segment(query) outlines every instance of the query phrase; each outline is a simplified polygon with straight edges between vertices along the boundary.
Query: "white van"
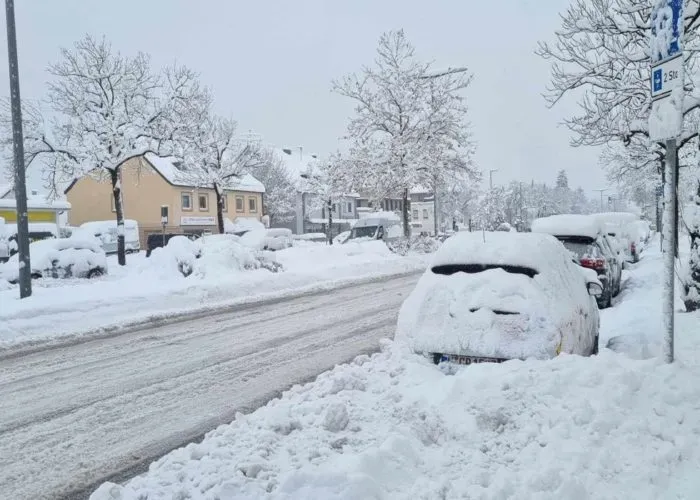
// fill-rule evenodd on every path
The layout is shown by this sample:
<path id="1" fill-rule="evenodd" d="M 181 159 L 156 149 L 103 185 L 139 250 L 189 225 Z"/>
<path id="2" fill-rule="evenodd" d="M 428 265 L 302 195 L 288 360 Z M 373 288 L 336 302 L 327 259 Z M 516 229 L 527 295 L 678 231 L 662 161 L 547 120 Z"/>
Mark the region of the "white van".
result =
<path id="1" fill-rule="evenodd" d="M 369 214 L 366 218 L 359 219 L 354 225 L 346 242 L 361 240 L 372 239 L 387 241 L 393 241 L 401 238 L 403 234 L 401 222 L 395 215 L 391 216 L 374 216 Z"/>
<path id="2" fill-rule="evenodd" d="M 100 240 L 102 247 L 106 254 L 112 254 L 117 253 L 117 224 L 116 220 L 110 220 L 108 221 L 92 221 L 84 223 L 80 227 L 81 230 L 86 230 Z M 137 221 L 128 219 L 124 219 L 124 223 L 125 247 L 126 253 L 136 253 L 140 251 L 139 227 Z"/>

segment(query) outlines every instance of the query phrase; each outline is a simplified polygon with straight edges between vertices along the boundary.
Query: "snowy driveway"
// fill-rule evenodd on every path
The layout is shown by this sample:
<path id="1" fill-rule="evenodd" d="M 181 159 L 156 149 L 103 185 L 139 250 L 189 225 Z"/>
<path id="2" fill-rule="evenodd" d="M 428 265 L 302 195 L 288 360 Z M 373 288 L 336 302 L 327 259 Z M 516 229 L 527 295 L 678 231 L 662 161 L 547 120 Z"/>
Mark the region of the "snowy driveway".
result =
<path id="1" fill-rule="evenodd" d="M 417 274 L 300 297 L 265 305 L 251 305 L 208 317 L 48 350 L 0 361 L 0 492 L 12 499 L 86 498 L 92 486 L 111 476 L 113 480 L 137 472 L 156 457 L 234 419 L 236 412 L 249 412 L 285 390 L 359 354 L 377 350 L 379 338 L 392 336 L 398 308 L 417 280 Z"/>

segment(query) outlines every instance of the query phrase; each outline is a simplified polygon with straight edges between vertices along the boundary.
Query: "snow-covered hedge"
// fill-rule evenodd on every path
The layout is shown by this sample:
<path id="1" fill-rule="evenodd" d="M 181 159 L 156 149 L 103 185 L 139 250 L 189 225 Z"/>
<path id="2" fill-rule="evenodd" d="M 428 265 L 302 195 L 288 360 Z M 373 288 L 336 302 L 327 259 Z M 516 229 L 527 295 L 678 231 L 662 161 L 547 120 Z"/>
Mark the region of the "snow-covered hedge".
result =
<path id="1" fill-rule="evenodd" d="M 689 207 L 685 220 L 686 225 L 691 242 L 691 247 L 687 267 L 682 279 L 683 283 L 683 300 L 687 311 L 694 311 L 700 309 L 700 181 L 698 181 L 698 191 L 695 197 L 695 204 Z"/>

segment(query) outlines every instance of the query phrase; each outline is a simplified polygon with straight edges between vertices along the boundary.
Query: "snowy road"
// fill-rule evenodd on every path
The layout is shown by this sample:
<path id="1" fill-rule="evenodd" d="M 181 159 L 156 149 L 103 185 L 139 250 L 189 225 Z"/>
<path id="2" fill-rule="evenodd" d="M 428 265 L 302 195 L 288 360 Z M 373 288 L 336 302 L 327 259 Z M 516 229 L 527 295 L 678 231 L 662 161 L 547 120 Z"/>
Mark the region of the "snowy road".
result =
<path id="1" fill-rule="evenodd" d="M 92 486 L 110 477 L 114 480 L 137 471 L 167 451 L 201 436 L 205 432 L 234 418 L 236 412 L 249 412 L 295 383 L 304 381 L 358 354 L 377 349 L 379 338 L 392 336 L 398 307 L 419 277 L 414 275 L 261 305 L 239 308 L 212 316 L 58 348 L 0 361 L 0 491 L 5 499 L 86 498 Z"/>

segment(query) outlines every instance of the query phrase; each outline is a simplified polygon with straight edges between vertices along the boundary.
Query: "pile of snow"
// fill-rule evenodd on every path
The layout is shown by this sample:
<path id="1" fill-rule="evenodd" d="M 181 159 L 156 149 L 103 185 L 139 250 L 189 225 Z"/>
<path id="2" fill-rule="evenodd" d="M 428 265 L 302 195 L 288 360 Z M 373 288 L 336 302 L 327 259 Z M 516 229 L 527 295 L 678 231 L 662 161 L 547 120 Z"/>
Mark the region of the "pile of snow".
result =
<path id="1" fill-rule="evenodd" d="M 154 249 L 150 258 L 142 263 L 143 271 L 152 271 L 162 278 L 171 278 L 177 275 L 187 277 L 191 275 L 198 278 L 214 278 L 224 275 L 249 270 L 266 269 L 276 273 L 281 267 L 268 252 L 257 252 L 241 243 L 242 238 L 228 234 L 206 236 L 193 241 L 184 236 L 176 236 L 170 239 L 165 247 Z"/>
<path id="2" fill-rule="evenodd" d="M 120 500 L 181 498 L 247 500 L 451 499 L 456 498 L 503 499 L 623 499 L 695 498 L 700 487 L 700 451 L 696 445 L 700 422 L 695 416 L 700 395 L 700 369 L 696 363 L 679 362 L 668 366 L 657 360 L 636 361 L 606 350 L 593 359 L 564 355 L 550 361 L 515 361 L 466 367 L 449 376 L 425 360 L 407 354 L 394 346 L 370 357 L 364 356 L 319 376 L 314 383 L 294 388 L 250 415 L 238 414 L 234 422 L 211 431 L 202 442 L 185 446 L 153 463 L 147 472 L 122 486 L 107 482 L 91 495 L 90 500 Z"/>
<path id="3" fill-rule="evenodd" d="M 487 232 L 483 233 L 458 233 L 446 241 L 435 255 L 429 268 L 420 279 L 415 289 L 401 307 L 395 338 L 419 353 L 443 353 L 501 358 L 529 358 L 547 359 L 555 356 L 557 352 L 580 353 L 590 352 L 595 333 L 587 334 L 597 328 L 597 308 L 587 290 L 585 277 L 571 260 L 569 252 L 553 236 L 533 233 Z M 581 335 L 561 335 L 565 328 L 567 332 L 586 332 Z M 503 311 L 510 314 L 497 314 L 493 311 Z M 511 266 L 505 270 L 499 266 Z"/>
<path id="4" fill-rule="evenodd" d="M 344 231 L 337 235 L 334 239 L 334 243 L 338 244 L 342 244 L 346 242 L 349 238 L 351 234 L 351 231 Z"/>
<path id="5" fill-rule="evenodd" d="M 580 236 L 595 239 L 602 231 L 602 223 L 593 216 L 576 214 L 563 214 L 535 219 L 532 224 L 531 231 L 535 233 L 543 233 L 561 237 L 572 236 Z"/>
<path id="6" fill-rule="evenodd" d="M 397 213 L 390 211 L 375 211 L 371 212 L 359 212 L 359 220 L 366 219 L 386 219 L 400 222 L 401 219 Z"/>
<path id="7" fill-rule="evenodd" d="M 305 233 L 303 234 L 294 235 L 294 240 L 307 241 L 314 241 L 323 242 L 327 240 L 327 235 L 324 233 Z"/>
<path id="8" fill-rule="evenodd" d="M 387 246 L 395 253 L 402 255 L 406 255 L 410 253 L 427 254 L 431 254 L 437 251 L 441 245 L 441 241 L 435 237 L 427 236 L 417 236 L 407 239 L 403 238 L 396 240 L 387 242 Z"/>
<path id="9" fill-rule="evenodd" d="M 241 233 L 247 231 L 253 231 L 266 229 L 263 223 L 254 218 L 238 217 L 233 223 L 227 218 L 224 219 L 224 227 L 225 233 L 233 234 L 234 233 Z"/>

